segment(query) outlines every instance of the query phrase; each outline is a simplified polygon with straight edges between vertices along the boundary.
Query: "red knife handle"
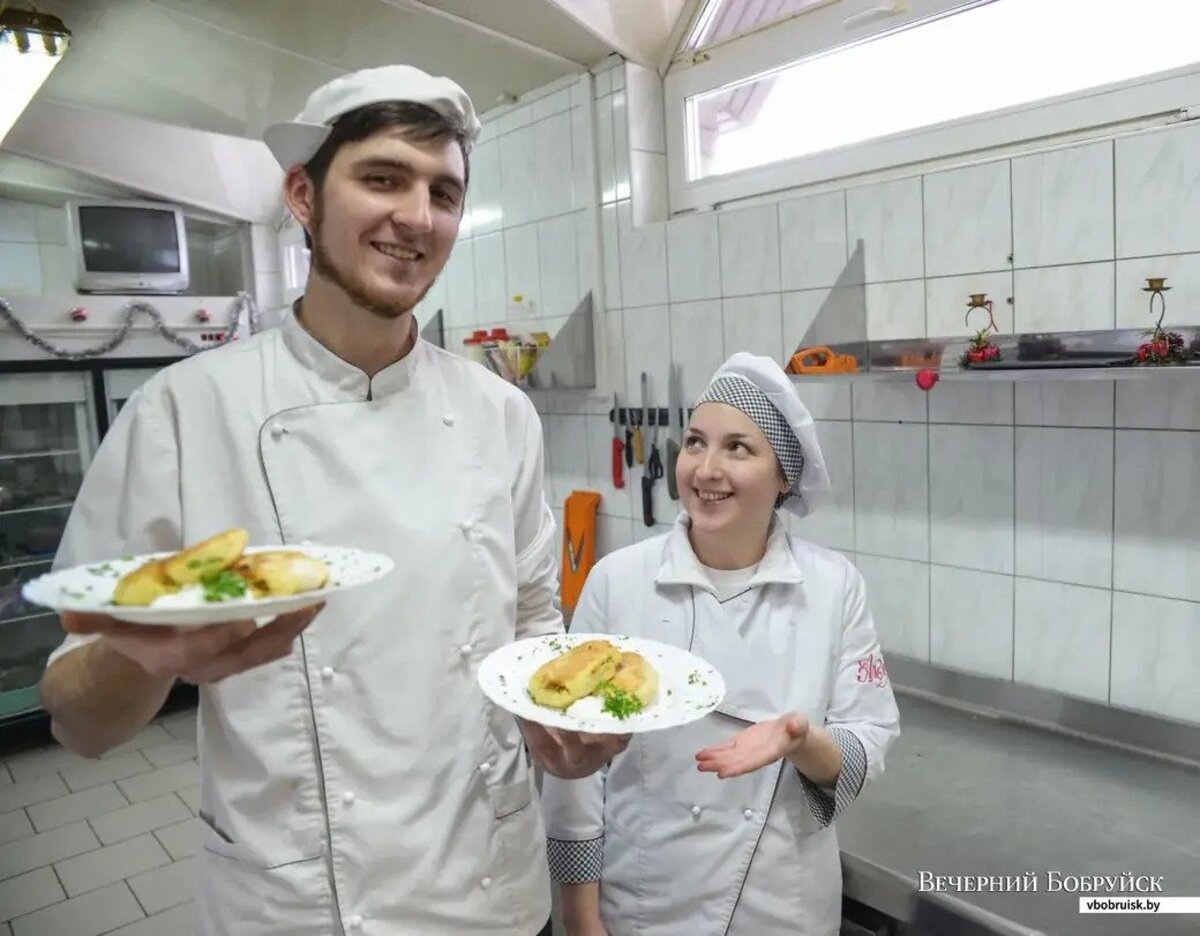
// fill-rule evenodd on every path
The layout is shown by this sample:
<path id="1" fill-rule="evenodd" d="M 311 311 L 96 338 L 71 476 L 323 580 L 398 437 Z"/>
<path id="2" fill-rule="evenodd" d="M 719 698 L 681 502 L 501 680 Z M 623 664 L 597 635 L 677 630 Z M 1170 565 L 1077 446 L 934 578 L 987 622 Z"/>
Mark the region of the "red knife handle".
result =
<path id="1" fill-rule="evenodd" d="M 624 464 L 624 443 L 618 438 L 612 438 L 612 481 L 615 488 L 620 489 L 625 486 L 623 474 Z"/>

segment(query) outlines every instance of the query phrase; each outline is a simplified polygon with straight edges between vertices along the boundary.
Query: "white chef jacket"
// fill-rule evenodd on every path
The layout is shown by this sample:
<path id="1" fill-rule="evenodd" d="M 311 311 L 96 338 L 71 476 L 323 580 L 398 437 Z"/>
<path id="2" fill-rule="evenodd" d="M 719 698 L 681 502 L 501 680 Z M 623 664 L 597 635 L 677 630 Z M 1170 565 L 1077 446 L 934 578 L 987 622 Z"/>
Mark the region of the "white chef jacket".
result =
<path id="1" fill-rule="evenodd" d="M 696 559 L 688 539 L 688 518 L 682 514 L 670 533 L 609 554 L 592 569 L 572 619 L 571 631 L 627 634 L 685 647 L 717 667 L 727 684 L 727 695 L 717 711 L 687 726 L 637 735 L 605 772 L 577 782 L 545 777 L 542 795 L 552 877 L 561 884 L 600 881 L 601 912 L 610 936 L 703 936 L 775 934 L 834 936 L 840 930 L 841 870 L 834 820 L 884 768 L 884 755 L 899 733 L 899 718 L 859 572 L 840 554 L 788 535 L 774 522 L 765 554 L 741 594 L 720 593 Z M 832 790 L 813 784 L 786 760 L 745 776 L 724 780 L 697 770 L 695 754 L 749 726 L 797 710 L 830 732 L 842 751 L 843 769 Z"/>
<path id="2" fill-rule="evenodd" d="M 514 718 L 488 702 L 476 685 L 476 666 L 491 651 L 518 638 L 562 630 L 554 600 L 557 584 L 556 526 L 543 494 L 543 446 L 540 422 L 526 395 L 478 366 L 418 339 L 411 353 L 371 378 L 331 353 L 289 315 L 281 327 L 171 366 L 148 381 L 120 413 L 84 481 L 55 563 L 58 567 L 183 546 L 235 525 L 247 528 L 253 544 L 321 543 L 383 552 L 395 560 L 395 571 L 375 584 L 333 596 L 289 657 L 200 689 L 201 848 L 198 852 L 200 932 L 208 936 L 536 934 L 551 913 L 544 836 L 529 762 Z M 70 636 L 53 658 L 86 641 Z"/>

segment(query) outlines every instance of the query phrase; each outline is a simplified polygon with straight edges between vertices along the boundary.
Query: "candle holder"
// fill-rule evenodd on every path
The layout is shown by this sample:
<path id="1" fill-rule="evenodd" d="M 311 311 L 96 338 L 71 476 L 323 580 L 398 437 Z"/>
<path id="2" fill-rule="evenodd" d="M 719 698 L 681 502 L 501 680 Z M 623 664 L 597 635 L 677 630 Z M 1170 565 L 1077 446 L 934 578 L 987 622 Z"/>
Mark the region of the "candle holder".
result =
<path id="1" fill-rule="evenodd" d="M 993 302 L 987 299 L 986 294 L 971 294 L 964 322 L 969 325 L 972 313 L 977 309 L 983 309 L 987 315 L 987 324 L 974 335 L 966 351 L 960 359 L 960 364 L 965 367 L 975 364 L 991 363 L 1000 360 L 1001 354 L 999 347 L 993 344 L 988 336 L 988 332 L 1000 332 L 994 320 Z"/>
<path id="2" fill-rule="evenodd" d="M 1160 310 L 1157 321 L 1150 333 L 1150 340 L 1141 344 L 1137 351 L 1137 361 L 1139 365 L 1152 366 L 1187 364 L 1191 356 L 1180 334 L 1162 329 L 1162 324 L 1165 314 L 1165 298 L 1164 293 L 1173 287 L 1165 286 L 1166 278 L 1147 278 L 1147 285 L 1142 291 L 1150 293 L 1150 314 L 1154 314 L 1155 302 L 1158 298 Z"/>

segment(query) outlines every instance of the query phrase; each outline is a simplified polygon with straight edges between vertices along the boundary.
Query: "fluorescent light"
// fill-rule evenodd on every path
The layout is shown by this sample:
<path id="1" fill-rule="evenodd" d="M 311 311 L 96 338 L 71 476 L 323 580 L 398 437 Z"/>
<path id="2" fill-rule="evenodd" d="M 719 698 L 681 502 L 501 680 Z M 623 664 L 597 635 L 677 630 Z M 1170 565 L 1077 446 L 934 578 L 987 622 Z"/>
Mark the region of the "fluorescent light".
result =
<path id="1" fill-rule="evenodd" d="M 66 52 L 71 34 L 56 17 L 12 9 L 0 10 L 0 88 L 4 89 L 0 97 L 0 143 Z"/>

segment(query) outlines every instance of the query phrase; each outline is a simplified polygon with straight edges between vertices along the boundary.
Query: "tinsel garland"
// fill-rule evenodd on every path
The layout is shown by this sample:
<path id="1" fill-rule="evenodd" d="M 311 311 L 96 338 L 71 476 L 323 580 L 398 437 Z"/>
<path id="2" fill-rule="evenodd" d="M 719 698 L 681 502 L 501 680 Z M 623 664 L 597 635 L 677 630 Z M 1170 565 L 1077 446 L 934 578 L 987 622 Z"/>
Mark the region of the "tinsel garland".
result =
<path id="1" fill-rule="evenodd" d="M 97 346 L 75 352 L 56 345 L 27 327 L 4 299 L 0 297 L 0 318 L 30 344 L 59 359 L 78 361 L 102 356 L 112 351 L 126 340 L 138 315 L 148 316 L 155 329 L 163 338 L 191 354 L 204 350 L 207 346 L 198 344 L 167 325 L 158 309 L 147 301 L 135 300 L 127 304 L 122 311 L 122 322 L 117 332 Z M 223 343 L 233 341 L 239 332 L 242 310 L 246 311 L 251 335 L 258 333 L 258 313 L 252 298 L 245 292 L 239 292 L 229 323 L 225 326 Z"/>

